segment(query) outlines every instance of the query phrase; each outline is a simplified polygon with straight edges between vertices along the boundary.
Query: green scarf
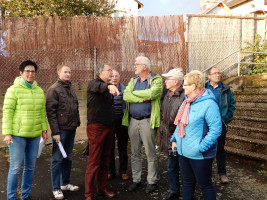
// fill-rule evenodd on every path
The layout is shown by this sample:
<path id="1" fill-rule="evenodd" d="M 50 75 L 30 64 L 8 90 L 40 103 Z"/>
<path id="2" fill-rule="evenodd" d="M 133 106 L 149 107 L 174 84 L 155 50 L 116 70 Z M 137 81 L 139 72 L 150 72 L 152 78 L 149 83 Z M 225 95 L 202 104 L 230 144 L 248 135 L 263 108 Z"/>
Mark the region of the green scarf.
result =
<path id="1" fill-rule="evenodd" d="M 32 89 L 35 84 L 35 80 L 33 83 L 34 84 L 31 84 L 21 77 L 21 83 L 22 83 L 28 87 L 28 88 Z"/>

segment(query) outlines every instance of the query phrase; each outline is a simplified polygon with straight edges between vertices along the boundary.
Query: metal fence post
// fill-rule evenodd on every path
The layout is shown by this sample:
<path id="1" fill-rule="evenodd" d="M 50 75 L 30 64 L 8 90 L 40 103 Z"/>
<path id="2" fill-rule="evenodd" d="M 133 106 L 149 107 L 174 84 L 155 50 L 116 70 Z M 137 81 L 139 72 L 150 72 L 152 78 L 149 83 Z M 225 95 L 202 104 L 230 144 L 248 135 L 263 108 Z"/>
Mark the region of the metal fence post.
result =
<path id="1" fill-rule="evenodd" d="M 240 76 L 240 51 L 238 51 L 238 76 Z"/>
<path id="2" fill-rule="evenodd" d="M 97 63 L 97 50 L 95 46 L 94 48 L 94 80 L 96 77 Z"/>

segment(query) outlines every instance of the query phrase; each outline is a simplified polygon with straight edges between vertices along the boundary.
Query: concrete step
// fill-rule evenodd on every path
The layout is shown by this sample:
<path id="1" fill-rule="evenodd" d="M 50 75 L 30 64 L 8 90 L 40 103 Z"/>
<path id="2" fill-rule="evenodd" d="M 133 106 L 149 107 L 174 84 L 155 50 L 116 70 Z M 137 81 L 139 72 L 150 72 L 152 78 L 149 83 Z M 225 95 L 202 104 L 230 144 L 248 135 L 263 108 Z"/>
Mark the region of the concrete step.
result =
<path id="1" fill-rule="evenodd" d="M 255 87 L 257 86 L 248 86 L 244 87 L 242 92 L 248 93 L 246 92 L 255 93 L 266 93 L 267 91 L 267 86 Z"/>
<path id="2" fill-rule="evenodd" d="M 236 107 L 235 114 L 235 115 L 240 116 L 249 116 L 253 117 L 264 118 L 266 117 L 267 109 L 267 108 L 258 108 L 242 107 Z"/>
<path id="3" fill-rule="evenodd" d="M 251 152 L 267 155 L 267 141 L 263 140 L 250 138 L 248 137 L 244 137 L 233 135 L 227 135 L 226 140 L 226 146 L 238 149 L 245 150 Z"/>
<path id="4" fill-rule="evenodd" d="M 252 101 L 249 99 L 245 99 L 242 101 L 235 101 L 236 103 L 236 107 L 243 107 L 258 108 L 267 108 L 267 100 L 262 100 Z"/>
<path id="5" fill-rule="evenodd" d="M 267 129 L 263 128 L 254 128 L 247 126 L 240 126 L 229 123 L 228 128 L 227 135 L 233 135 L 237 136 L 246 137 L 257 139 L 263 140 L 267 141 Z"/>
<path id="6" fill-rule="evenodd" d="M 258 101 L 267 100 L 267 93 L 256 93 L 250 92 L 246 93 L 242 92 L 236 92 L 233 94 L 234 96 L 235 101 L 252 101 L 250 102 Z"/>
<path id="7" fill-rule="evenodd" d="M 257 167 L 264 168 L 262 169 L 267 169 L 267 157 L 266 153 L 265 155 L 257 153 L 251 152 L 244 150 L 238 149 L 231 147 L 225 146 L 225 150 L 228 155 L 226 156 L 232 159 L 234 158 L 234 159 L 247 164 L 251 166 L 253 165 Z"/>
<path id="8" fill-rule="evenodd" d="M 252 128 L 256 128 L 267 129 L 267 120 L 266 116 L 265 118 L 252 117 L 248 116 L 240 116 L 234 115 L 233 120 L 231 123 L 231 125 L 241 126 L 242 127 L 247 126 Z"/>
<path id="9" fill-rule="evenodd" d="M 253 86 L 266 87 L 267 87 L 267 80 L 264 75 L 264 78 L 256 79 L 252 80 L 252 82 Z"/>

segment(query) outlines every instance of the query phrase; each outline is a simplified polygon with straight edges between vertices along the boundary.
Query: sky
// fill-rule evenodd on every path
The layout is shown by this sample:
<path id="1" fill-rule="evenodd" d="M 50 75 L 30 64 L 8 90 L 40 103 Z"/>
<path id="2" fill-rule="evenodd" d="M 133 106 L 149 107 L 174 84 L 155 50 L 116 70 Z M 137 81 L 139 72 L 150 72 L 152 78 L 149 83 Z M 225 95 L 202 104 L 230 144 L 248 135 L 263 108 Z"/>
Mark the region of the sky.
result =
<path id="1" fill-rule="evenodd" d="M 144 6 L 142 11 L 138 13 L 141 16 L 152 16 L 171 15 L 184 15 L 184 22 L 185 20 L 186 14 L 196 14 L 200 13 L 200 0 L 139 0 Z"/>

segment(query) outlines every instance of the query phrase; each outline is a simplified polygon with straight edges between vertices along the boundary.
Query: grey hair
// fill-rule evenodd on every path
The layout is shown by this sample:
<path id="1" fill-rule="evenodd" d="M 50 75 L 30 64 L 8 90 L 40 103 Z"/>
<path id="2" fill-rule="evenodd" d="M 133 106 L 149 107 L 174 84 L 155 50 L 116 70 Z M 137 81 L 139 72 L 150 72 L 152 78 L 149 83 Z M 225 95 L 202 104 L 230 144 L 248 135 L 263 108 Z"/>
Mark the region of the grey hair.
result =
<path id="1" fill-rule="evenodd" d="M 99 76 L 101 71 L 103 71 L 105 67 L 105 65 L 108 65 L 106 64 L 101 64 L 97 67 L 96 76 Z"/>
<path id="2" fill-rule="evenodd" d="M 151 67 L 151 62 L 150 61 L 147 57 L 143 56 L 139 56 L 136 58 L 136 62 L 139 58 L 140 59 L 142 60 L 142 64 L 144 64 L 148 67 L 149 71 Z"/>
<path id="3" fill-rule="evenodd" d="M 178 73 L 178 77 L 174 79 L 177 79 L 178 80 L 178 84 L 183 84 L 184 76 L 183 72 L 179 71 Z"/>

